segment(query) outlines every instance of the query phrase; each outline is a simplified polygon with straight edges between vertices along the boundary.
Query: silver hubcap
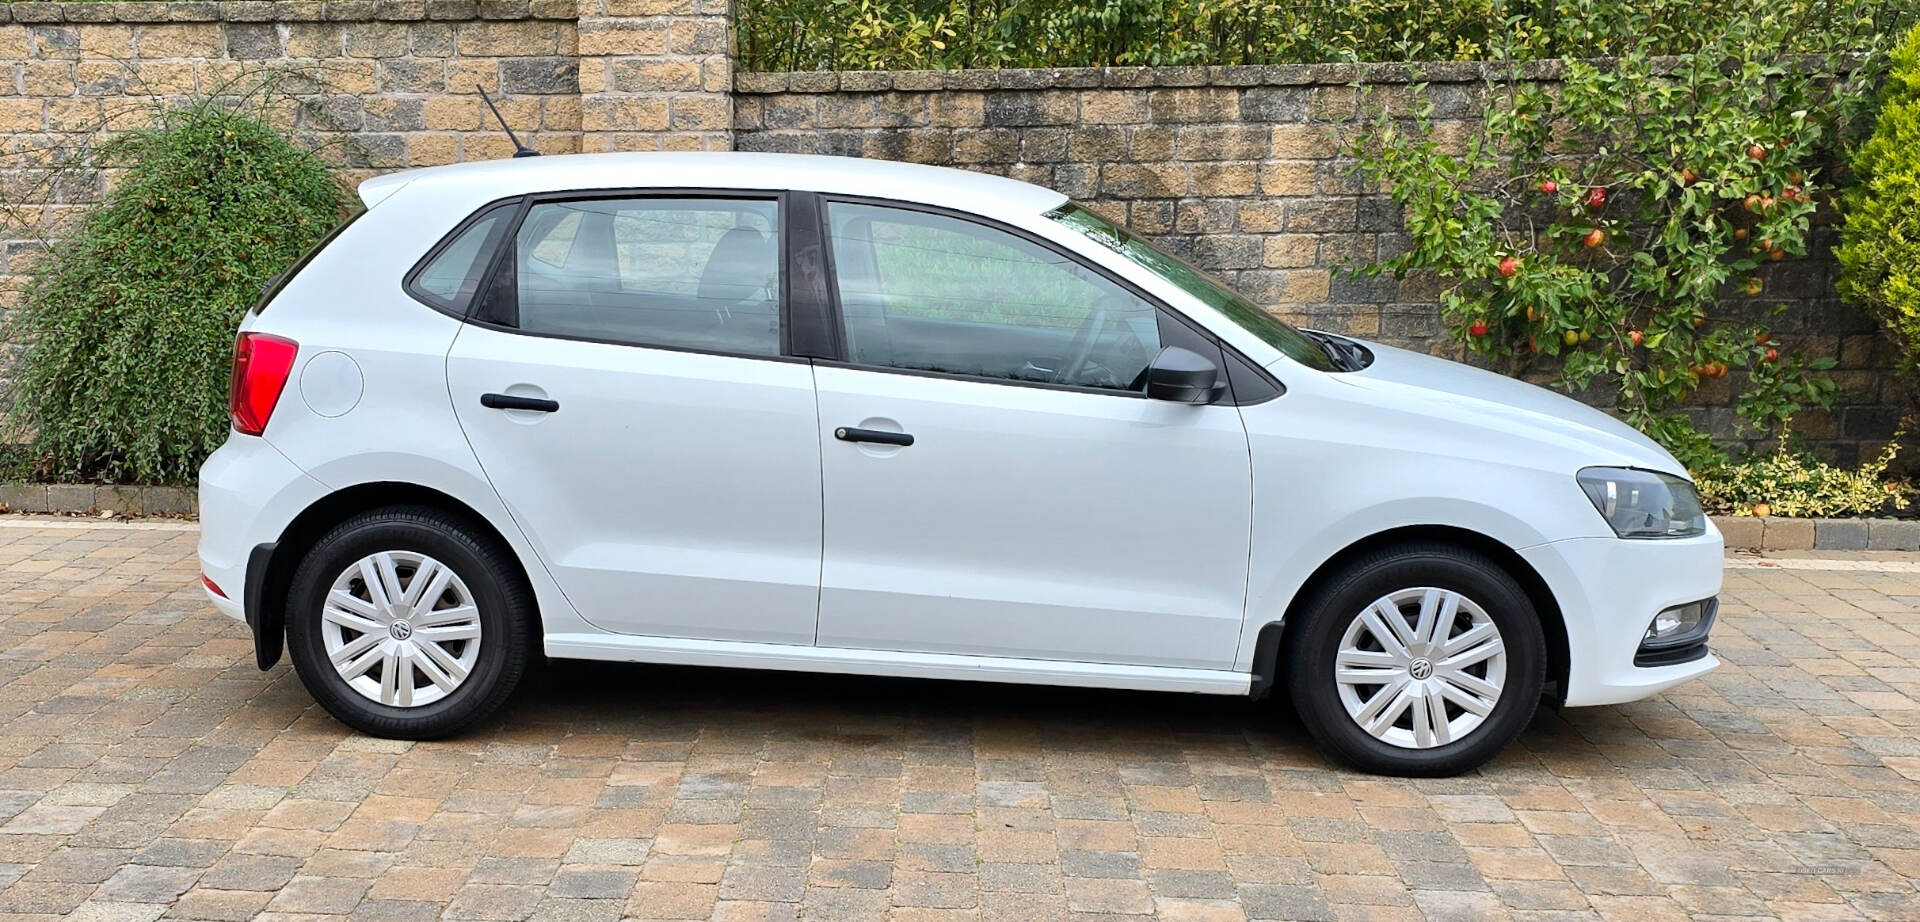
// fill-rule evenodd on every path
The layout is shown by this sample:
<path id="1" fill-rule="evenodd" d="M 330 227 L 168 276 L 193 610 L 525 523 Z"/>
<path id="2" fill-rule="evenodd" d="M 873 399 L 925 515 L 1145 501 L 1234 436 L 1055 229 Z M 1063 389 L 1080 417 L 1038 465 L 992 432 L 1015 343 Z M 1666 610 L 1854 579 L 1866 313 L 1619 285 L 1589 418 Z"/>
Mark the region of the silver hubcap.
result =
<path id="1" fill-rule="evenodd" d="M 1449 590 L 1427 587 L 1401 590 L 1378 599 L 1354 617 L 1340 641 L 1336 660 L 1335 679 L 1342 703 L 1353 720 L 1371 736 L 1400 748 L 1426 749 L 1458 741 L 1477 729 L 1497 705 L 1505 683 L 1507 658 L 1501 633 L 1490 617 L 1472 600 Z"/>
<path id="2" fill-rule="evenodd" d="M 419 707 L 438 701 L 455 691 L 467 678 L 477 661 L 482 638 L 478 609 L 466 584 L 452 569 L 425 555 L 405 550 L 370 554 L 346 568 L 331 585 L 323 608 L 321 629 L 324 649 L 339 676 L 362 697 L 393 707 Z"/>

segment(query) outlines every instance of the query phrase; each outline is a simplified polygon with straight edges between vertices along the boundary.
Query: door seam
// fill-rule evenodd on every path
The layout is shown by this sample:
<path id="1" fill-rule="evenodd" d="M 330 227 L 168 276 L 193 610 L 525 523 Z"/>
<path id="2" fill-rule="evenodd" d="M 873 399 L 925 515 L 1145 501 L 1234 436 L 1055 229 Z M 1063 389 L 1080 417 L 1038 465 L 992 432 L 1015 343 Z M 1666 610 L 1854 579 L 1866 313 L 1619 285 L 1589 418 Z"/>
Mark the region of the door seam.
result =
<path id="1" fill-rule="evenodd" d="M 824 592 L 824 566 L 826 546 L 826 526 L 827 502 L 824 473 L 824 457 L 823 418 L 821 412 L 817 360 L 809 358 L 808 363 L 815 401 L 816 419 L 816 475 L 820 497 L 820 536 L 816 584 L 815 623 L 813 635 L 813 645 L 818 647 Z"/>

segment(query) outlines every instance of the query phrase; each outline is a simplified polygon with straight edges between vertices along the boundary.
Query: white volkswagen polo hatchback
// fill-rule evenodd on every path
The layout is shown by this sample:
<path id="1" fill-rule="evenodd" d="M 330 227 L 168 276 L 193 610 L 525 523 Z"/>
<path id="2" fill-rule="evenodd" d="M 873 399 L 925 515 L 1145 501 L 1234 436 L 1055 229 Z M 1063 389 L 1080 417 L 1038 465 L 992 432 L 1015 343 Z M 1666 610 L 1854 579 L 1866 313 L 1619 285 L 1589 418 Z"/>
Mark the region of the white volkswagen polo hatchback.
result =
<path id="1" fill-rule="evenodd" d="M 549 156 L 396 173 L 361 185 L 365 210 L 274 285 L 240 326 L 232 380 L 233 436 L 202 468 L 200 561 L 212 603 L 251 626 L 262 669 L 289 647 L 297 675 L 329 713 L 369 734 L 425 739 L 468 729 L 502 704 L 534 656 L 1264 696 L 1283 683 L 1312 733 L 1330 754 L 1368 771 L 1439 775 L 1483 764 L 1517 736 L 1542 700 L 1592 706 L 1644 698 L 1715 668 L 1706 643 L 1721 583 L 1722 545 L 1675 458 L 1615 419 L 1539 388 L 1428 356 L 1288 326 L 1194 268 L 1052 191 L 1003 178 L 891 162 L 759 154 Z"/>

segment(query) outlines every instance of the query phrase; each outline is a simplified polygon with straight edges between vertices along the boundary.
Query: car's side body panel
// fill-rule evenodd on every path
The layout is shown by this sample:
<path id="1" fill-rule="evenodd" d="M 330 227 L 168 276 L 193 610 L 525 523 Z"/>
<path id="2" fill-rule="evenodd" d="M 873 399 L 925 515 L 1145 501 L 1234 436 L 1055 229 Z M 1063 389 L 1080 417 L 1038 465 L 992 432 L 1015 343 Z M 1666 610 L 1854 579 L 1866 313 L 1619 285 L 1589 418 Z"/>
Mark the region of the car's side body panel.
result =
<path id="1" fill-rule="evenodd" d="M 812 370 L 806 362 L 714 355 L 523 335 L 470 324 L 455 343 L 445 366 L 457 417 L 499 494 L 584 619 L 606 631 L 669 637 L 810 645 L 814 638 L 820 568 L 821 528 L 820 458 Z M 492 409 L 479 403 L 484 393 L 540 396 L 559 402 L 556 413 Z"/>
<path id="2" fill-rule="evenodd" d="M 697 640 L 604 633 L 547 634 L 546 647 L 549 656 L 563 658 L 901 677 L 1231 695 L 1247 694 L 1251 677 L 1247 672 L 1230 669 L 1205 669 L 1032 658 L 847 648 L 843 647 Z"/>
<path id="3" fill-rule="evenodd" d="M 821 365 L 817 368 L 826 508 L 819 637 L 822 646 L 1214 669 L 1230 667 L 1243 614 L 1245 561 L 1251 502 L 1244 434 L 1234 406 L 1192 406 L 1134 397 Z M 906 431 L 916 439 L 911 447 L 849 443 L 832 437 L 839 426 Z"/>

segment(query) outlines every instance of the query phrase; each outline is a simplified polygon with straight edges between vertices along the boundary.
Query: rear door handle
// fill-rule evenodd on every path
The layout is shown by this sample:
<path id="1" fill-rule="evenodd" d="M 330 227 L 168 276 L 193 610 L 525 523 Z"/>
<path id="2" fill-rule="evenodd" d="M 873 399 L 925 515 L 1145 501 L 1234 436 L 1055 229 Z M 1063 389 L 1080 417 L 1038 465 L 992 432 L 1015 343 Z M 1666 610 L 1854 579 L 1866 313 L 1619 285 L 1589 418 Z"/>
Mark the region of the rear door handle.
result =
<path id="1" fill-rule="evenodd" d="M 843 441 L 876 443 L 900 446 L 910 446 L 914 444 L 915 438 L 909 433 L 859 428 L 839 427 L 834 432 L 835 438 Z"/>
<path id="2" fill-rule="evenodd" d="M 556 400 L 495 393 L 486 393 L 481 396 L 480 401 L 484 407 L 495 409 L 512 410 L 523 410 L 547 413 L 556 412 L 559 408 L 559 404 Z"/>

